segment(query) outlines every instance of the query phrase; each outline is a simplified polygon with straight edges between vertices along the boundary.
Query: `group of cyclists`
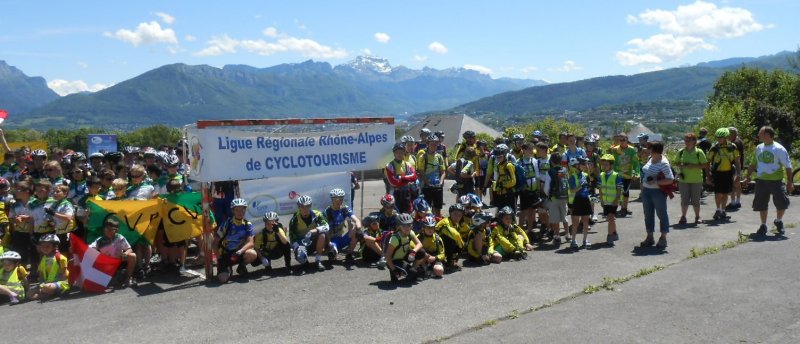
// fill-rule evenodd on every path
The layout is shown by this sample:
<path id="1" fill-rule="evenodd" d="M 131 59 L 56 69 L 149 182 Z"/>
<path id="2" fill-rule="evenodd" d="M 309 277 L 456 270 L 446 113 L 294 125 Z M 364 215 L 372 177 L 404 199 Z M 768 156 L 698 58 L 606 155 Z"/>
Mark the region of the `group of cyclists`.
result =
<path id="1" fill-rule="evenodd" d="M 27 147 L 11 150 L 0 130 L 0 141 L 6 150 L 4 163 L 0 165 L 0 258 L 4 266 L 0 273 L 0 296 L 13 304 L 26 299 L 47 298 L 69 292 L 70 233 L 85 241 L 90 236 L 89 217 L 91 212 L 88 202 L 106 200 L 146 200 L 156 198 L 161 194 L 185 192 L 190 189 L 184 180 L 189 167 L 183 162 L 184 141 L 175 146 L 163 146 L 159 149 L 127 147 L 117 152 L 95 152 L 88 154 L 54 148 L 49 151 Z M 122 288 L 135 283 L 151 273 L 151 260 L 155 255 L 157 267 L 185 272 L 187 242 L 168 242 L 162 227 L 158 232 L 155 243 L 143 239 L 131 243 L 119 233 L 120 224 L 111 213 L 102 220 L 102 227 L 94 230 L 89 246 L 109 256 L 120 259 L 124 262 L 116 278 L 116 285 Z"/>
<path id="2" fill-rule="evenodd" d="M 384 166 L 385 195 L 380 198 L 380 210 L 359 218 L 346 203 L 344 189 L 330 189 L 331 205 L 323 210 L 315 209 L 310 195 L 296 197 L 297 209 L 285 227 L 275 211 L 263 214 L 263 225 L 250 223 L 245 217 L 248 201 L 237 197 L 224 206 L 231 216 L 220 217 L 214 238 L 218 281 L 227 282 L 233 274 L 248 275 L 248 265 L 261 266 L 270 274 L 275 260 L 281 258 L 288 274 L 310 268 L 326 271 L 322 256 L 332 263 L 344 253 L 344 264 L 362 264 L 388 270 L 391 281 L 437 277 L 460 269 L 464 261 L 479 265 L 526 259 L 534 244 L 561 246 L 562 236 L 573 250 L 591 247 L 589 229 L 604 217 L 608 226 L 604 243 L 613 246 L 619 239 L 615 219 L 632 215 L 629 209 L 631 184 L 639 182 L 646 236 L 639 246 L 666 248 L 669 229 L 666 206 L 674 191 L 680 192 L 682 217 L 676 223 L 686 226 L 688 206 L 693 205 L 696 225 L 704 223 L 699 213 L 700 201 L 708 187 L 714 192 L 715 208 L 714 221 L 728 220 L 727 212 L 740 207 L 741 185 L 756 181 L 753 208 L 763 220 L 755 235 L 767 235 L 767 204 L 771 197 L 778 213 L 773 223 L 779 236 L 783 234 L 782 217 L 790 202 L 785 192 L 793 191 L 791 165 L 786 149 L 775 141 L 775 130 L 767 125 L 758 131 L 760 142 L 744 169 L 744 148 L 734 128 L 720 128 L 713 133 L 717 141 L 712 145 L 706 130 L 684 135 L 684 145 L 671 163 L 664 153 L 664 144 L 641 134 L 633 145 L 624 134 L 615 135 L 609 144 L 601 148 L 598 135 L 580 136 L 564 132 L 553 142 L 539 131 L 494 140 L 492 148 L 472 131 L 465 132 L 450 161 L 442 141 L 445 134 L 422 129 L 419 139 L 405 135 L 393 147 L 393 159 Z M 4 209 L 0 222 L 3 269 L 0 273 L 0 293 L 13 303 L 25 298 L 25 290 L 32 290 L 30 298 L 49 297 L 69 290 L 66 251 L 69 231 L 86 237 L 87 200 L 150 199 L 161 193 L 186 191 L 186 165 L 181 157 L 184 144 L 159 150 L 128 147 L 121 152 L 85 154 L 21 149 L 6 153 L 7 160 L 0 168 L 0 195 Z M 123 286 L 136 282 L 135 270 L 146 276 L 154 248 L 167 266 L 184 272 L 187 242 L 169 243 L 160 232 L 156 243 L 141 242 L 129 243 L 116 232 L 120 225 L 110 217 L 103 222 L 103 234 L 91 244 L 99 250 L 127 261 Z M 444 183 L 448 175 L 456 180 L 447 197 L 454 197 L 446 212 Z M 179 254 L 170 256 L 166 250 L 177 247 Z M 657 216 L 660 236 L 654 237 Z M 28 281 L 36 288 L 23 288 Z"/>

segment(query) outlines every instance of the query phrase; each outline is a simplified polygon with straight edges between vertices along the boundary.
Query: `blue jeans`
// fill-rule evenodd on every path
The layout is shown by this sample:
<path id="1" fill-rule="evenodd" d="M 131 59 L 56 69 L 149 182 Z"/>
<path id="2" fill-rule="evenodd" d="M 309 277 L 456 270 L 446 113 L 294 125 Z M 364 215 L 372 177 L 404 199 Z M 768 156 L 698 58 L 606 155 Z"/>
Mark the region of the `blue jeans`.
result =
<path id="1" fill-rule="evenodd" d="M 654 215 L 657 215 L 659 219 L 660 232 L 665 233 L 669 233 L 669 219 L 667 213 L 667 196 L 658 189 L 642 188 L 641 196 L 643 204 L 643 208 L 646 232 L 650 233 L 654 233 L 655 221 Z"/>

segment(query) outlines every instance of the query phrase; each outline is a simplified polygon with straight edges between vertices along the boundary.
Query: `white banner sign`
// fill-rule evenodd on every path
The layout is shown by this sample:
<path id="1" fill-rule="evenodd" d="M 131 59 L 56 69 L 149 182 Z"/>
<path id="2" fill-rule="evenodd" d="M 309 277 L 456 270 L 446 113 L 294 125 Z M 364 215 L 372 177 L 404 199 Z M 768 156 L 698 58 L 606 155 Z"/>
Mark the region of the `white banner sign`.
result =
<path id="1" fill-rule="evenodd" d="M 391 159 L 391 149 L 394 142 L 394 125 L 366 125 L 361 128 L 343 131 L 304 133 L 287 133 L 273 134 L 260 132 L 237 130 L 222 127 L 188 130 L 187 138 L 190 145 L 191 161 L 191 178 L 200 181 L 244 180 L 288 176 L 302 176 L 331 172 L 376 169 L 380 168 Z"/>
<path id="2" fill-rule="evenodd" d="M 258 180 L 240 181 L 239 186 L 241 196 L 248 201 L 247 219 L 256 224 L 263 223 L 263 216 L 266 212 L 274 211 L 281 215 L 288 215 L 297 211 L 296 199 L 302 195 L 308 195 L 312 197 L 313 203 L 313 208 L 322 211 L 330 205 L 330 189 L 339 188 L 345 191 L 345 204 L 350 204 L 350 172 L 336 172 L 298 177 L 277 177 Z"/>

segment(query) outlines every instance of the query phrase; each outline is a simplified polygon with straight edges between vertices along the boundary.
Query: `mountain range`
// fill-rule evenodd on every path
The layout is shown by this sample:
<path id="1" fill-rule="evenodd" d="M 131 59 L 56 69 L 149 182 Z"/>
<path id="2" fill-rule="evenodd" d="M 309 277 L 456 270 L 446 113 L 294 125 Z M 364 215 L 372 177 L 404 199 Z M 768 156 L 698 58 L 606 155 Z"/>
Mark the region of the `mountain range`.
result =
<path id="1" fill-rule="evenodd" d="M 158 124 L 177 126 L 203 119 L 260 118 L 322 116 L 386 116 L 432 112 L 466 113 L 472 115 L 514 115 L 562 113 L 566 110 L 579 111 L 607 106 L 668 101 L 703 101 L 713 90 L 713 85 L 723 72 L 747 66 L 768 69 L 791 69 L 788 59 L 797 57 L 796 52 L 782 52 L 777 54 L 755 58 L 734 58 L 626 76 L 606 76 L 566 83 L 550 84 L 538 80 L 496 79 L 476 71 L 462 68 L 412 70 L 402 66 L 393 67 L 386 59 L 360 56 L 345 64 L 334 66 L 327 63 L 310 61 L 259 68 L 243 65 L 227 65 L 222 68 L 176 64 L 162 66 L 98 92 L 76 94 L 60 97 L 48 88 L 43 78 L 28 76 L 0 60 L 0 106 L 15 114 L 15 120 L 7 122 L 8 126 L 37 128 L 94 126 L 123 129 Z"/>
<path id="2" fill-rule="evenodd" d="M 228 65 L 218 68 L 205 65 L 193 66 L 182 64 L 165 65 L 95 93 L 72 94 L 26 111 L 20 126 L 43 128 L 58 126 L 99 126 L 117 128 L 126 128 L 149 125 L 158 123 L 177 126 L 204 119 L 259 118 L 324 116 L 384 116 L 450 108 L 466 102 L 502 92 L 546 84 L 542 80 L 494 79 L 477 71 L 461 68 L 413 70 L 402 66 L 394 67 L 385 59 L 361 56 L 348 63 L 334 66 L 324 62 L 307 61 L 295 64 L 283 64 L 266 68 L 259 68 L 243 65 Z"/>
<path id="3" fill-rule="evenodd" d="M 46 104 L 59 98 L 59 96 L 47 86 L 45 79 L 41 77 L 29 77 L 15 67 L 9 65 L 4 61 L 0 61 L 0 107 L 13 113 L 25 112 Z"/>
<path id="4" fill-rule="evenodd" d="M 566 110 L 580 111 L 603 106 L 678 100 L 702 101 L 713 92 L 714 83 L 725 71 L 738 69 L 744 66 L 766 69 L 791 69 L 788 59 L 796 56 L 795 52 L 784 51 L 780 53 L 756 58 L 734 58 L 669 69 L 626 76 L 606 76 L 571 82 L 554 84 L 497 94 L 458 106 L 448 111 L 455 113 L 465 113 L 479 116 L 483 114 L 504 115 L 514 115 L 537 114 L 552 112 L 561 113 Z"/>

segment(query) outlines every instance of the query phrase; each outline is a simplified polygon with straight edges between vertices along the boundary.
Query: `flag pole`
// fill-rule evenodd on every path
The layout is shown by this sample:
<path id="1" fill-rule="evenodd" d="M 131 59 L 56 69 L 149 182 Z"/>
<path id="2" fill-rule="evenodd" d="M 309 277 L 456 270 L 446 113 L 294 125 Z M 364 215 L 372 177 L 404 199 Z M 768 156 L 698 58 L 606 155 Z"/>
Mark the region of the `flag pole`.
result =
<path id="1" fill-rule="evenodd" d="M 201 248 L 204 254 L 204 262 L 206 281 L 212 280 L 213 272 L 212 262 L 213 258 L 212 252 L 213 238 L 210 212 L 210 190 L 209 190 L 211 183 L 205 182 L 201 182 L 203 218 L 203 231 Z"/>

